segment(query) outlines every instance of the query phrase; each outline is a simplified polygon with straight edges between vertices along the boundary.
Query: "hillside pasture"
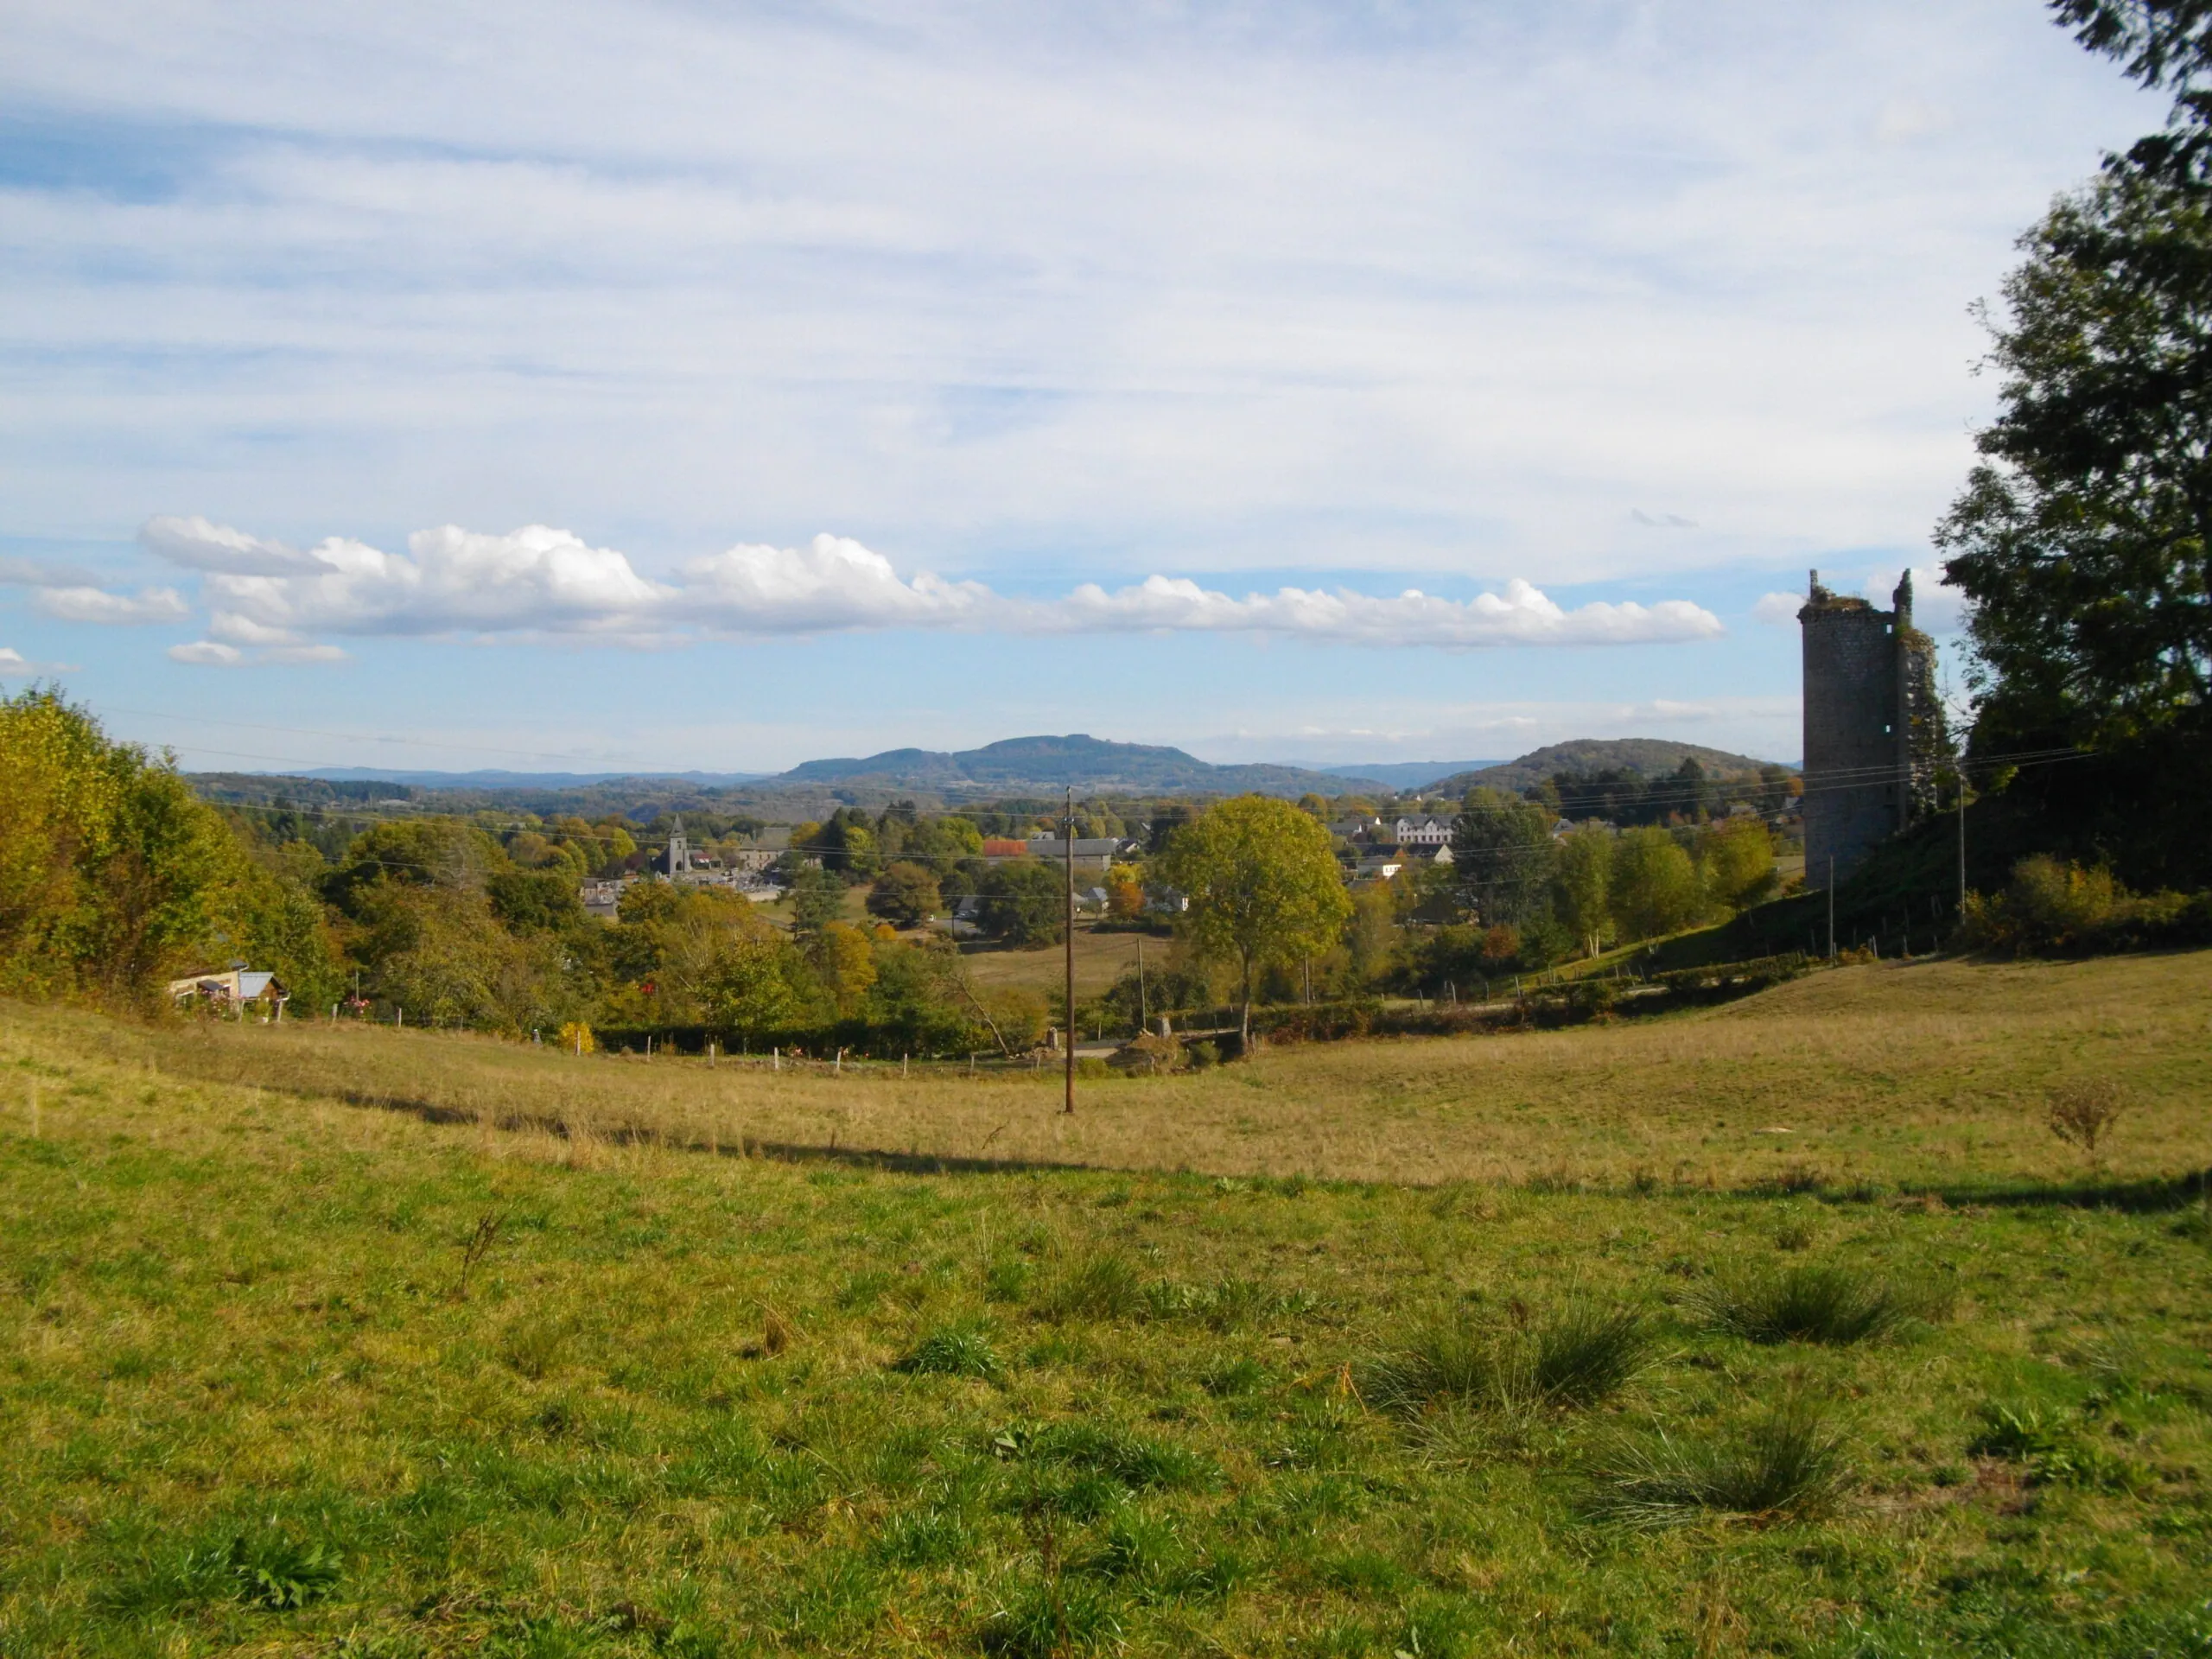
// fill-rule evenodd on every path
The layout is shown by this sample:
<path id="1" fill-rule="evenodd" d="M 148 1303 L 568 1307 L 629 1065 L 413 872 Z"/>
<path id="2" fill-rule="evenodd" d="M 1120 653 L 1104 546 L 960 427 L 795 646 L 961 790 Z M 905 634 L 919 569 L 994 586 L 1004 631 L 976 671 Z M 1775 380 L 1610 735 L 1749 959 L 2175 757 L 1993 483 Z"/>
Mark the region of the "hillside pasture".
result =
<path id="1" fill-rule="evenodd" d="M 1198 1077 L 1097 1084 L 1074 1123 L 1053 1125 L 1050 1089 L 1016 1078 L 766 1074 L 695 1063 L 571 1059 L 478 1039 L 376 1031 L 158 1028 L 0 1006 L 0 1654 L 683 1656 L 757 1653 L 1255 1655 L 2187 1655 L 2212 1648 L 2212 1217 L 2188 1178 L 2204 1163 L 2202 957 L 2024 969 L 1845 969 L 1691 1019 L 1533 1037 L 1285 1050 Z M 2133 1102 L 2098 1166 L 2048 1140 L 2038 1106 L 2048 1078 L 2091 1071 L 2123 1077 Z M 1001 1120 L 1032 1161 L 934 1167 L 925 1128 L 950 1152 Z M 1342 1179 L 1374 1168 L 1435 1184 Z"/>
<path id="2" fill-rule="evenodd" d="M 643 1140 L 669 1147 L 897 1158 L 911 1165 L 1077 1166 L 1440 1184 L 1456 1181 L 1744 1188 L 1781 1184 L 1956 1192 L 2157 1179 L 2207 1161 L 2204 1069 L 2212 1045 L 2212 952 L 2064 963 L 1880 963 L 1822 972 L 1713 1011 L 1544 1033 L 1272 1047 L 1242 1065 L 1175 1076 L 1084 1079 L 1075 1117 L 1061 1116 L 1053 1071 L 859 1062 L 770 1065 L 768 1058 L 584 1057 L 480 1037 L 323 1024 L 122 1027 L 71 1014 L 13 1009 L 12 1027 L 42 1041 L 177 1076 L 377 1105 L 577 1142 Z M 2044 1113 L 2052 1087 L 2082 1076 L 2111 1078 L 2127 1093 L 2128 1110 L 2094 1167 L 2047 1132 Z"/>

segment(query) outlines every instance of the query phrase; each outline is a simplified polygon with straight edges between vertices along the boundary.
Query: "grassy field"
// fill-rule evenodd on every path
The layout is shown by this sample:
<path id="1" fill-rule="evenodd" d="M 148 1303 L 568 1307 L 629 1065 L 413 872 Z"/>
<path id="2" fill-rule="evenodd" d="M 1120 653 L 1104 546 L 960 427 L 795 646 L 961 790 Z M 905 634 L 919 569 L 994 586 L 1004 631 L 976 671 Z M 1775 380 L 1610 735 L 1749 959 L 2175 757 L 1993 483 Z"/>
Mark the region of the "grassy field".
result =
<path id="1" fill-rule="evenodd" d="M 1098 1083 L 1071 1123 L 1029 1080 L 575 1059 L 464 1038 L 300 1028 L 150 1029 L 0 1004 L 0 1653 L 560 1656 L 817 1652 L 2133 1654 L 2212 1653 L 2212 1222 L 2189 1178 L 2206 1164 L 2207 965 L 2204 955 L 2050 967 L 1885 966 L 1816 976 L 1713 1014 L 1548 1035 L 1283 1050 L 1198 1077 Z M 2050 1083 L 2111 1076 L 2133 1100 L 2095 1166 L 2040 1127 Z"/>
<path id="2" fill-rule="evenodd" d="M 1132 932 L 1103 932 L 1078 926 L 1076 935 L 1076 995 L 1079 1001 L 1098 995 L 1135 966 L 1140 938 L 1147 963 L 1155 970 L 1166 965 L 1170 940 Z M 963 955 L 970 977 L 979 987 L 1005 985 L 1058 995 L 1064 985 L 1065 956 L 1062 945 L 1034 950 L 1014 950 L 995 947 L 969 950 Z"/>

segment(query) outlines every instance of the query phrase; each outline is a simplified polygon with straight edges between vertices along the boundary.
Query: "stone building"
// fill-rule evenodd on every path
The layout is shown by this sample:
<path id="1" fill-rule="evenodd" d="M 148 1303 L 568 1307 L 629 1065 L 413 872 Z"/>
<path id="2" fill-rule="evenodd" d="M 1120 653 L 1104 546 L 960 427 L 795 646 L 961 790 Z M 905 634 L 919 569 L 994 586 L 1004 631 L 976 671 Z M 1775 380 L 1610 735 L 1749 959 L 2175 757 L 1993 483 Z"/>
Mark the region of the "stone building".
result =
<path id="1" fill-rule="evenodd" d="M 1948 752 L 1948 734 L 1935 683 L 1933 642 L 1913 626 L 1911 576 L 1907 571 L 1893 594 L 1893 610 L 1883 612 L 1864 599 L 1831 593 L 1812 572 L 1808 601 L 1798 613 L 1802 629 L 1806 882 L 1817 888 L 1845 876 L 1874 846 L 1936 809 L 1936 774 Z"/>

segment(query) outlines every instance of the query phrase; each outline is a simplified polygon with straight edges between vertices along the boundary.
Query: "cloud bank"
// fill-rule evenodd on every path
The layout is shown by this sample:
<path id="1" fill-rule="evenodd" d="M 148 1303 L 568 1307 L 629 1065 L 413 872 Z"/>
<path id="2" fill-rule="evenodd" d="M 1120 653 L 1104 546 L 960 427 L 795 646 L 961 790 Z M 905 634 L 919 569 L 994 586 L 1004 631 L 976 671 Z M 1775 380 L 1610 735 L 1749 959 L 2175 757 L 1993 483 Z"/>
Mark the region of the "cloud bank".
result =
<path id="1" fill-rule="evenodd" d="M 1715 615 L 1687 600 L 1562 607 L 1525 580 L 1463 601 L 1409 589 L 1392 596 L 1287 588 L 1238 597 L 1162 575 L 1113 591 L 1086 582 L 1057 601 L 1021 598 L 923 571 L 903 576 L 886 556 L 852 539 L 822 534 L 800 548 L 747 543 L 683 564 L 673 582 L 644 576 L 620 550 L 591 546 L 569 531 L 536 524 L 499 536 L 447 526 L 414 533 L 404 555 L 334 537 L 302 553 L 198 518 L 160 518 L 145 527 L 143 545 L 168 562 L 200 572 L 209 639 L 170 652 L 179 661 L 234 664 L 252 647 L 271 660 L 318 660 L 317 636 L 585 637 L 641 645 L 691 635 L 772 636 L 869 630 L 941 630 L 1032 633 L 1255 632 L 1338 645 L 1444 648 L 1679 643 L 1716 639 L 1725 632 Z M 127 620 L 162 588 L 137 601 L 68 588 L 82 620 Z"/>

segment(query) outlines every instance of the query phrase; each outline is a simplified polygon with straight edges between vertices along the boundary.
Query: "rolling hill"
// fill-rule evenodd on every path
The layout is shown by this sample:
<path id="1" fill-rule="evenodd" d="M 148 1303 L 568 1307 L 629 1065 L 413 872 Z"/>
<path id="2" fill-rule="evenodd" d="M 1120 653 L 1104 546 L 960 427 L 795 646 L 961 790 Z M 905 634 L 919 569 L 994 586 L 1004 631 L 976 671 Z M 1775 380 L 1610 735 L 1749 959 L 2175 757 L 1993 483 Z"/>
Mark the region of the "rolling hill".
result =
<path id="1" fill-rule="evenodd" d="M 1694 758 L 1708 772 L 1733 773 L 1755 771 L 1767 763 L 1749 756 L 1688 743 L 1658 739 L 1581 740 L 1544 747 L 1513 760 L 1442 778 L 1425 788 L 1431 795 L 1456 795 L 1483 786 L 1516 791 L 1536 785 L 1557 772 L 1586 773 L 1611 769 L 1629 769 L 1650 777 L 1675 771 L 1684 758 Z"/>
<path id="2" fill-rule="evenodd" d="M 1075 787 L 1086 791 L 1257 793 L 1294 798 L 1309 792 L 1332 796 L 1377 780 L 1283 766 L 1255 765 L 1217 766 L 1176 748 L 1109 741 L 1079 734 L 1012 738 L 967 751 L 941 752 L 905 747 L 861 758 L 811 760 L 766 781 L 766 787 L 849 785 L 920 789 L 956 793 L 976 791 L 1010 791 Z"/>

